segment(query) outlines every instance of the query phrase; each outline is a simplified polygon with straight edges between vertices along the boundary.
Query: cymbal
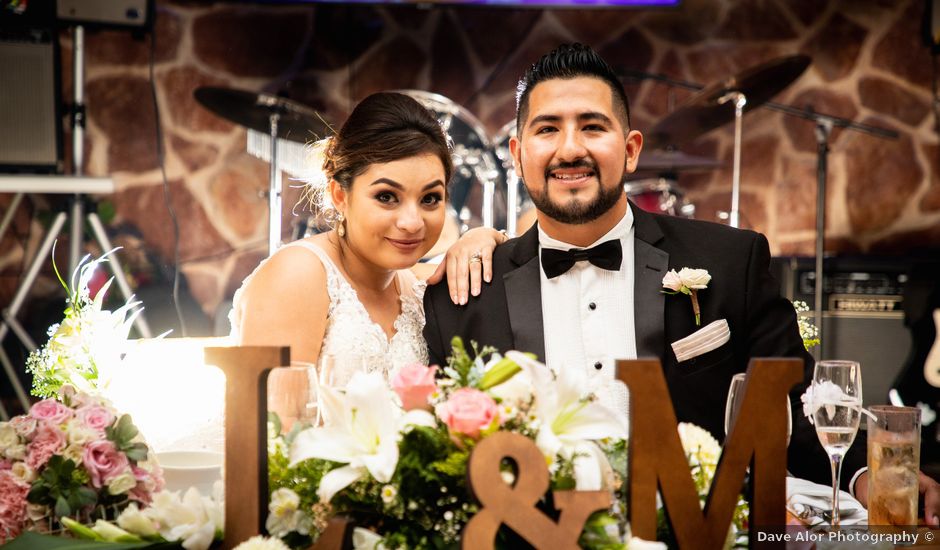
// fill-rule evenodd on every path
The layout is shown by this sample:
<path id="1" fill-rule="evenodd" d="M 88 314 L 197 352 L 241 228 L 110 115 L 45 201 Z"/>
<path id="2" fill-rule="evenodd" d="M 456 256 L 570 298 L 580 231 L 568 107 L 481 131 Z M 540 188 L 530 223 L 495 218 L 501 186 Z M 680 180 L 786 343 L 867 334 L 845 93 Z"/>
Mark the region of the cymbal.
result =
<path id="1" fill-rule="evenodd" d="M 264 93 L 257 93 L 234 89 L 214 87 L 200 87 L 194 91 L 195 99 L 203 106 L 217 115 L 229 121 L 265 134 L 270 134 L 270 116 L 275 113 L 279 113 L 277 134 L 279 138 L 304 143 L 317 139 L 321 139 L 333 133 L 329 126 L 315 110 L 291 100 Z"/>
<path id="2" fill-rule="evenodd" d="M 747 100 L 743 110 L 747 112 L 768 101 L 803 73 L 810 63 L 810 57 L 805 55 L 794 55 L 769 61 L 747 69 L 699 91 L 653 127 L 645 137 L 645 145 L 658 149 L 677 145 L 690 141 L 707 132 L 734 120 L 735 114 L 734 101 L 720 102 L 721 98 L 732 92 L 741 92 Z"/>
<path id="3" fill-rule="evenodd" d="M 637 166 L 636 173 L 662 173 L 698 171 L 712 170 L 723 166 L 722 161 L 706 157 L 691 156 L 680 151 L 652 151 L 641 153 Z"/>

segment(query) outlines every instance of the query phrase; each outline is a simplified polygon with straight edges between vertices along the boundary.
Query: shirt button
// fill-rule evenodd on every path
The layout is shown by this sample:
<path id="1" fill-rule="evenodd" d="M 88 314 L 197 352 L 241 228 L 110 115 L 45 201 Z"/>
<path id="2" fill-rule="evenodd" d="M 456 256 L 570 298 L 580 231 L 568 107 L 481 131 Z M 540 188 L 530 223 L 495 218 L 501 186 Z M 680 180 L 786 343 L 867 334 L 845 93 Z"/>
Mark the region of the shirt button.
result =
<path id="1" fill-rule="evenodd" d="M 597 370 L 601 370 L 603 367 L 602 363 L 599 361 L 594 363 L 594 368 Z"/>
<path id="2" fill-rule="evenodd" d="M 597 307 L 596 303 L 594 302 L 590 302 L 588 306 L 590 310 L 594 311 Z"/>

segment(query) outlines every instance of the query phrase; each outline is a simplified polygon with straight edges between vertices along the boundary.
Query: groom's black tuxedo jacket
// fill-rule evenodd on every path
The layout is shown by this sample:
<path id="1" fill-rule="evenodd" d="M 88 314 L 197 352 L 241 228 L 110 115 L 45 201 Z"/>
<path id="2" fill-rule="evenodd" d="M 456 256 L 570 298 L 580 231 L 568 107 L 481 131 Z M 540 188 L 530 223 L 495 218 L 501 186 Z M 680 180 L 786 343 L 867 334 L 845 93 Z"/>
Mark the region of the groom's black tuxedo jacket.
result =
<path id="1" fill-rule="evenodd" d="M 758 233 L 717 224 L 648 213 L 630 204 L 634 218 L 634 323 L 638 358 L 655 357 L 661 360 L 678 421 L 697 423 L 722 441 L 725 404 L 732 374 L 745 371 L 750 357 L 794 357 L 804 359 L 806 382 L 812 379 L 813 360 L 803 347 L 792 304 L 780 295 L 779 285 L 769 272 L 770 253 L 766 238 Z M 424 296 L 426 323 L 424 331 L 432 364 L 443 364 L 450 351 L 450 340 L 454 335 L 502 350 L 532 351 L 544 362 L 544 338 L 541 301 L 537 227 L 532 228 L 521 236 L 498 246 L 493 256 L 493 281 L 465 306 L 455 306 L 450 299 L 446 284 L 431 285 Z M 684 267 L 708 270 L 712 277 L 707 289 L 698 292 L 702 325 L 726 318 L 731 331 L 731 342 L 701 356 L 679 363 L 669 344 L 697 331 L 689 296 L 662 294 L 662 280 L 667 271 Z M 794 475 L 825 484 L 831 483 L 829 463 L 812 427 L 803 416 L 799 395 L 805 390 L 805 382 L 790 392 L 795 426 L 789 449 L 788 468 Z M 853 451 L 844 463 L 843 487 L 864 461 L 864 452 Z"/>

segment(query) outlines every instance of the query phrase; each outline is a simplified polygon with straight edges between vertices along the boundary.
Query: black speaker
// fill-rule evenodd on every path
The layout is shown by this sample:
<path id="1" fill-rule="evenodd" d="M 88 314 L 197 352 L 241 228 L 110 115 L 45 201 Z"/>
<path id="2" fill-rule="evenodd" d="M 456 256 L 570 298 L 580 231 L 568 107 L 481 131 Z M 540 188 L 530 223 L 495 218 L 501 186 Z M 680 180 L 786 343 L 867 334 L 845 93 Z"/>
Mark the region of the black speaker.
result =
<path id="1" fill-rule="evenodd" d="M 0 127 L 0 171 L 11 172 L 61 173 L 63 158 L 59 58 L 57 35 L 51 28 L 43 29 L 9 26 L 0 31 Z"/>
<path id="2" fill-rule="evenodd" d="M 54 1 L 29 2 L 0 0 L 0 172 L 15 172 L 58 173 L 62 168 L 62 136 L 59 50 L 55 24 Z"/>
<path id="3" fill-rule="evenodd" d="M 888 394 L 902 370 L 911 348 L 911 333 L 904 323 L 903 292 L 911 265 L 909 260 L 894 258 L 826 258 L 824 264 L 822 344 L 812 351 L 816 359 L 842 359 L 859 361 L 862 369 L 864 405 L 883 404 L 888 402 Z M 781 284 L 781 293 L 789 299 L 805 301 L 812 311 L 805 314 L 814 317 L 815 265 L 813 258 L 775 258 L 771 266 Z"/>

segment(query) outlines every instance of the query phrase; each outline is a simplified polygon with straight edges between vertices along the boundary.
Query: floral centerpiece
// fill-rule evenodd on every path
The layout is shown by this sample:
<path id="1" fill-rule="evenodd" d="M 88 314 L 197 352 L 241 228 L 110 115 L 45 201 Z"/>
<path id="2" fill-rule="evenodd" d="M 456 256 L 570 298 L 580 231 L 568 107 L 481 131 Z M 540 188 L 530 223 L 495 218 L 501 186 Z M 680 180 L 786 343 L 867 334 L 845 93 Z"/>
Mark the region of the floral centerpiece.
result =
<path id="1" fill-rule="evenodd" d="M 28 413 L 0 424 L 0 525 L 0 533 L 5 538 L 16 537 L 24 528 L 49 531 L 60 518 L 75 517 L 83 521 L 115 516 L 117 511 L 133 502 L 149 504 L 154 492 L 162 489 L 163 481 L 161 471 L 128 415 L 121 415 L 101 398 L 76 391 L 71 385 L 61 386 L 57 399 L 45 399 L 33 405 Z"/>
<path id="2" fill-rule="evenodd" d="M 97 266 L 107 259 L 106 255 L 91 261 L 85 256 L 68 285 L 55 271 L 68 295 L 64 321 L 49 328 L 49 342 L 29 357 L 27 367 L 33 374 L 33 394 L 45 398 L 32 406 L 27 413 L 0 424 L 0 540 L 11 539 L 24 530 L 51 531 L 75 521 L 86 523 L 103 518 L 112 518 L 129 505 L 147 506 L 164 485 L 161 470 L 130 416 L 119 413 L 97 390 L 97 370 L 106 363 L 121 360 L 131 323 L 140 311 L 137 302 L 130 301 L 113 313 L 102 308 L 109 281 L 92 297 L 88 286 Z"/>
<path id="3" fill-rule="evenodd" d="M 322 387 L 320 402 L 327 424 L 318 428 L 295 427 L 284 435 L 275 416 L 269 424 L 270 500 L 267 531 L 295 548 L 307 548 L 335 514 L 351 517 L 357 527 L 352 540 L 357 548 L 457 548 L 464 525 L 479 510 L 467 490 L 466 471 L 470 452 L 478 442 L 502 429 L 528 436 L 542 452 L 550 471 L 551 490 L 610 490 L 614 506 L 589 517 L 578 543 L 581 548 L 665 548 L 663 544 L 643 542 L 630 536 L 625 507 L 627 444 L 626 420 L 607 407 L 585 373 L 572 368 L 557 373 L 525 354 L 511 351 L 502 357 L 491 348 L 467 350 L 455 337 L 452 356 L 440 377 L 435 366 L 412 365 L 404 368 L 388 383 L 376 374 L 356 373 L 344 392 Z M 681 424 L 680 435 L 704 506 L 722 449 L 711 435 L 694 425 Z M 748 505 L 740 499 L 729 535 L 729 545 L 746 545 Z M 521 541 L 509 530 L 499 532 L 497 547 L 517 548 Z M 549 494 L 537 505 L 545 513 L 554 515 Z M 515 474 L 508 466 L 502 471 L 505 481 L 512 484 Z M 671 540 L 662 514 L 662 539 Z"/>
<path id="4" fill-rule="evenodd" d="M 453 354 L 439 379 L 435 367 L 415 365 L 404 367 L 388 384 L 379 374 L 356 373 L 344 392 L 322 387 L 320 401 L 326 425 L 293 432 L 275 440 L 271 447 L 270 475 L 271 501 L 267 529 L 297 549 L 311 543 L 334 514 L 350 516 L 358 527 L 355 539 L 390 548 L 457 548 L 463 527 L 478 508 L 467 492 L 466 471 L 470 453 L 478 441 L 502 429 L 530 437 L 543 453 L 551 475 L 551 490 L 609 490 L 617 496 L 612 501 L 622 503 L 624 486 L 619 472 L 625 471 L 626 447 L 626 421 L 601 403 L 591 389 L 586 373 L 571 369 L 557 374 L 522 353 L 509 352 L 503 357 L 490 348 L 466 350 L 460 339 L 453 339 Z M 595 513 L 586 524 L 579 543 L 586 548 L 622 547 L 624 511 L 617 503 L 611 510 Z M 519 540 L 509 531 L 499 533 L 498 546 L 514 547 Z M 548 514 L 554 513 L 548 496 L 538 505 Z M 503 477 L 511 483 L 515 474 L 507 465 Z"/>

